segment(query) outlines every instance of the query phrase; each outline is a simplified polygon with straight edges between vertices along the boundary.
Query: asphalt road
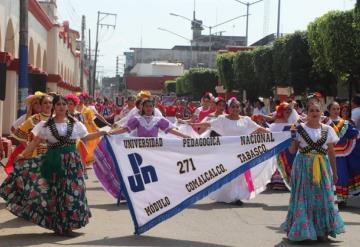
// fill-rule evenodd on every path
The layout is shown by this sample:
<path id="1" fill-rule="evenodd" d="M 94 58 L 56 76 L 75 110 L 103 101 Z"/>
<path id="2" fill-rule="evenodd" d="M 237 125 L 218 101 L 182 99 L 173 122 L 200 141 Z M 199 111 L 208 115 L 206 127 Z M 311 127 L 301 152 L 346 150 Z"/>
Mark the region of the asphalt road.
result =
<path id="1" fill-rule="evenodd" d="M 257 246 L 298 246 L 287 241 L 284 234 L 279 227 L 286 215 L 289 197 L 289 193 L 268 191 L 260 195 L 242 206 L 215 203 L 208 199 L 201 201 L 172 218 L 140 236 L 133 235 L 133 226 L 129 212 L 125 204 L 116 207 L 114 199 L 104 192 L 94 175 L 92 170 L 89 170 L 89 180 L 87 180 L 87 194 L 92 212 L 91 222 L 84 228 L 77 231 L 77 236 L 72 238 L 55 236 L 51 231 L 46 230 L 14 216 L 5 209 L 5 203 L 0 198 L 0 247 L 15 246 L 193 246 L 197 247 L 208 246 L 212 247 L 223 246 Z M 360 198 L 350 201 L 348 208 L 341 213 L 346 223 L 346 233 L 327 243 L 319 243 L 315 242 L 303 243 L 300 246 L 360 246 Z M 0 169 L 0 181 L 4 180 L 4 173 Z"/>

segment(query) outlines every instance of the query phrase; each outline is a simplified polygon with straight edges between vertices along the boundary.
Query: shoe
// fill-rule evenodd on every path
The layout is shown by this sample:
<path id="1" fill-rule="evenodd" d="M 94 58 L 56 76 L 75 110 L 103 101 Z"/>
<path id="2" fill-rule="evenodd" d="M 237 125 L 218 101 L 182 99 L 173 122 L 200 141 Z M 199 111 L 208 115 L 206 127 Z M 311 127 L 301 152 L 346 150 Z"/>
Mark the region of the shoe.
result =
<path id="1" fill-rule="evenodd" d="M 240 200 L 237 200 L 233 202 L 235 205 L 242 206 L 243 204 L 244 203 Z"/>

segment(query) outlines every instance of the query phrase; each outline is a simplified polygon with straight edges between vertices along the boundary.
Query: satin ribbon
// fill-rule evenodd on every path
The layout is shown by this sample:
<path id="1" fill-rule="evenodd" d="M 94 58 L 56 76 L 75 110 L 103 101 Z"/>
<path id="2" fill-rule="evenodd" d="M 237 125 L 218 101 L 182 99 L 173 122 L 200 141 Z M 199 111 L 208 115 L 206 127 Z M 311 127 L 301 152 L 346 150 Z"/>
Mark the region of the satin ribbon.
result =
<path id="1" fill-rule="evenodd" d="M 314 156 L 313 165 L 313 183 L 316 185 L 320 185 L 321 179 L 321 168 L 324 172 L 326 177 L 328 177 L 328 173 L 326 168 L 326 164 L 323 155 L 319 154 L 317 154 Z"/>
<path id="2" fill-rule="evenodd" d="M 246 184 L 247 182 L 248 190 L 249 192 L 253 192 L 255 191 L 254 186 L 251 175 L 251 171 L 249 170 L 248 170 L 244 173 Z"/>
<path id="3" fill-rule="evenodd" d="M 74 152 L 76 151 L 76 145 L 72 145 L 68 146 L 48 149 L 47 153 L 45 155 L 44 161 L 41 167 L 41 176 L 49 181 L 51 180 L 54 174 L 56 174 L 58 178 L 59 177 L 64 177 L 64 171 L 62 167 L 62 163 L 61 156 L 63 154 Z"/>

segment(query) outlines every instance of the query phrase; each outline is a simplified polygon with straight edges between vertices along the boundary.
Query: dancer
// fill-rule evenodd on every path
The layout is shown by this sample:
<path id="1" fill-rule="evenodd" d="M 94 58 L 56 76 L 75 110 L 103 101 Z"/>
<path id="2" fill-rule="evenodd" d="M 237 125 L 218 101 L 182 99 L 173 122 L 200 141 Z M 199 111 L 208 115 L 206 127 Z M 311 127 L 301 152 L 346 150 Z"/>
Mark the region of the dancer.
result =
<path id="1" fill-rule="evenodd" d="M 280 153 L 277 157 L 277 166 L 278 168 L 274 174 L 271 179 L 271 183 L 269 185 L 271 189 L 278 190 L 285 190 L 290 187 L 290 181 L 291 169 L 292 163 L 296 155 L 290 153 L 288 148 Z M 290 131 L 291 126 L 296 123 L 289 124 L 289 119 L 293 111 L 289 103 L 284 102 L 277 106 L 275 117 L 275 121 L 269 126 L 269 130 L 272 132 Z"/>
<path id="2" fill-rule="evenodd" d="M 12 133 L 12 137 L 13 137 L 22 144 L 16 152 L 10 157 L 6 166 L 6 171 L 8 175 L 12 170 L 15 160 L 19 153 L 20 153 L 24 150 L 26 146 L 33 138 L 31 131 L 37 124 L 41 121 L 47 120 L 50 116 L 52 105 L 52 99 L 49 95 L 41 96 L 39 101 L 41 105 L 41 113 L 35 114 L 28 118 Z M 46 152 L 47 148 L 47 144 L 43 142 L 38 145 L 38 147 L 34 150 L 33 157 L 40 155 Z"/>
<path id="3" fill-rule="evenodd" d="M 340 106 L 338 102 L 333 102 L 328 105 L 329 119 L 326 124 L 330 125 L 334 130 L 340 139 L 334 146 L 336 157 L 336 163 L 337 169 L 338 181 L 336 185 L 336 191 L 338 203 L 339 207 L 344 207 L 349 196 L 349 191 L 354 189 L 357 185 L 356 186 L 355 180 L 356 176 L 360 176 L 360 174 L 353 174 L 349 167 L 349 161 L 348 157 L 353 151 L 355 146 L 357 135 L 358 137 L 359 132 L 354 125 L 343 119 L 339 117 L 340 113 Z"/>
<path id="4" fill-rule="evenodd" d="M 137 137 L 157 137 L 158 135 L 159 129 L 166 133 L 170 133 L 183 138 L 191 138 L 188 136 L 183 134 L 175 129 L 171 122 L 166 119 L 167 118 L 155 116 L 155 107 L 154 102 L 150 99 L 145 99 L 142 104 L 142 109 L 140 115 L 131 117 L 125 126 L 121 128 L 115 129 L 109 132 L 112 134 L 119 134 L 134 131 L 132 130 L 137 130 Z"/>
<path id="5" fill-rule="evenodd" d="M 37 114 L 41 113 L 42 109 L 41 105 L 40 100 L 45 94 L 40 92 L 37 92 L 33 95 L 28 96 L 26 100 L 25 99 L 25 103 L 27 107 L 27 112 L 16 120 L 13 124 L 11 128 L 11 133 L 13 136 L 17 134 L 18 129 L 27 119 L 36 114 Z M 19 141 L 19 143 L 9 157 L 5 167 L 5 171 L 8 175 L 9 174 L 11 173 L 13 169 L 13 165 L 16 158 L 25 148 L 26 146 L 26 142 L 24 141 Z M 26 138 L 27 140 L 30 138 Z"/>
<path id="6" fill-rule="evenodd" d="M 333 145 L 339 140 L 334 130 L 329 126 L 321 124 L 321 108 L 318 102 L 313 101 L 307 108 L 308 117 L 306 123 L 301 123 L 297 129 L 297 135 L 292 144 L 291 151 L 294 153 L 299 150 L 293 163 L 291 175 L 291 194 L 288 212 L 286 220 L 282 225 L 290 241 L 317 240 L 326 240 L 329 235 L 333 237 L 344 232 L 344 223 L 335 205 L 333 186 L 337 181 L 336 159 Z"/>
<path id="7" fill-rule="evenodd" d="M 210 198 L 216 201 L 221 202 L 232 203 L 234 202 L 239 205 L 242 205 L 242 200 L 248 200 L 255 197 L 255 195 L 265 190 L 267 185 L 270 181 L 272 175 L 275 171 L 275 165 L 273 161 L 269 160 L 263 165 L 259 165 L 246 172 L 214 192 L 210 194 Z M 240 102 L 235 98 L 231 98 L 227 104 L 229 115 L 221 115 L 217 118 L 205 123 L 196 123 L 191 125 L 194 127 L 205 127 L 210 128 L 222 136 L 236 136 L 267 132 L 264 128 L 258 125 L 248 117 L 239 115 L 240 109 Z M 257 176 L 253 180 L 252 175 L 253 170 Z"/>
<path id="8" fill-rule="evenodd" d="M 0 196 L 6 201 L 7 207 L 13 214 L 39 225 L 40 226 L 51 230 L 60 235 L 73 235 L 72 230 L 80 228 L 87 224 L 91 215 L 87 202 L 85 191 L 86 191 L 83 176 L 83 167 L 75 147 L 76 140 L 80 138 L 85 141 L 102 136 L 107 132 L 88 133 L 84 125 L 67 114 L 67 99 L 61 96 L 55 96 L 53 100 L 53 108 L 54 116 L 50 117 L 48 121 L 41 121 L 32 131 L 35 137 L 33 141 L 28 145 L 22 154 L 18 156 L 19 161 L 15 163 L 14 172 L 9 175 L 0 187 Z M 48 145 L 48 150 L 46 154 L 41 156 L 25 160 L 23 158 L 29 158 L 35 149 L 43 141 L 47 141 Z"/>

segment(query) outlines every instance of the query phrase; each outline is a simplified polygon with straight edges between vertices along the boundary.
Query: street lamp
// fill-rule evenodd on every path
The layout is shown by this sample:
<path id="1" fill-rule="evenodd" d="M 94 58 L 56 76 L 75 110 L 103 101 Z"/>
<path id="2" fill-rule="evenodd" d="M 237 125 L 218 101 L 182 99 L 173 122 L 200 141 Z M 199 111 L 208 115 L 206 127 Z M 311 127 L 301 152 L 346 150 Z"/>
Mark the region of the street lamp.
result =
<path id="1" fill-rule="evenodd" d="M 233 0 L 235 1 L 246 6 L 247 8 L 247 12 L 246 17 L 247 15 L 246 22 L 246 47 L 248 44 L 248 34 L 249 18 L 249 10 L 250 6 L 251 6 L 260 2 L 264 1 L 265 0 L 260 0 L 250 3 L 251 2 L 246 2 L 246 3 L 242 1 L 238 0 Z"/>
<path id="2" fill-rule="evenodd" d="M 232 21 L 243 17 L 248 16 L 248 15 L 249 14 L 245 15 L 238 16 L 223 22 L 216 25 L 210 26 L 204 25 L 203 23 L 196 20 L 191 20 L 191 19 L 184 16 L 173 13 L 168 13 L 171 15 L 176 17 L 180 17 L 181 18 L 189 21 L 192 22 L 196 23 L 204 27 L 209 29 L 209 52 L 211 51 L 212 47 L 211 37 L 212 35 L 212 29 L 222 25 L 228 23 Z"/>
<path id="3" fill-rule="evenodd" d="M 191 58 L 191 67 L 193 64 L 193 49 L 191 39 L 188 38 L 174 32 L 164 28 L 160 27 L 158 27 L 158 30 L 166 32 L 174 35 L 184 39 L 190 42 Z"/>

